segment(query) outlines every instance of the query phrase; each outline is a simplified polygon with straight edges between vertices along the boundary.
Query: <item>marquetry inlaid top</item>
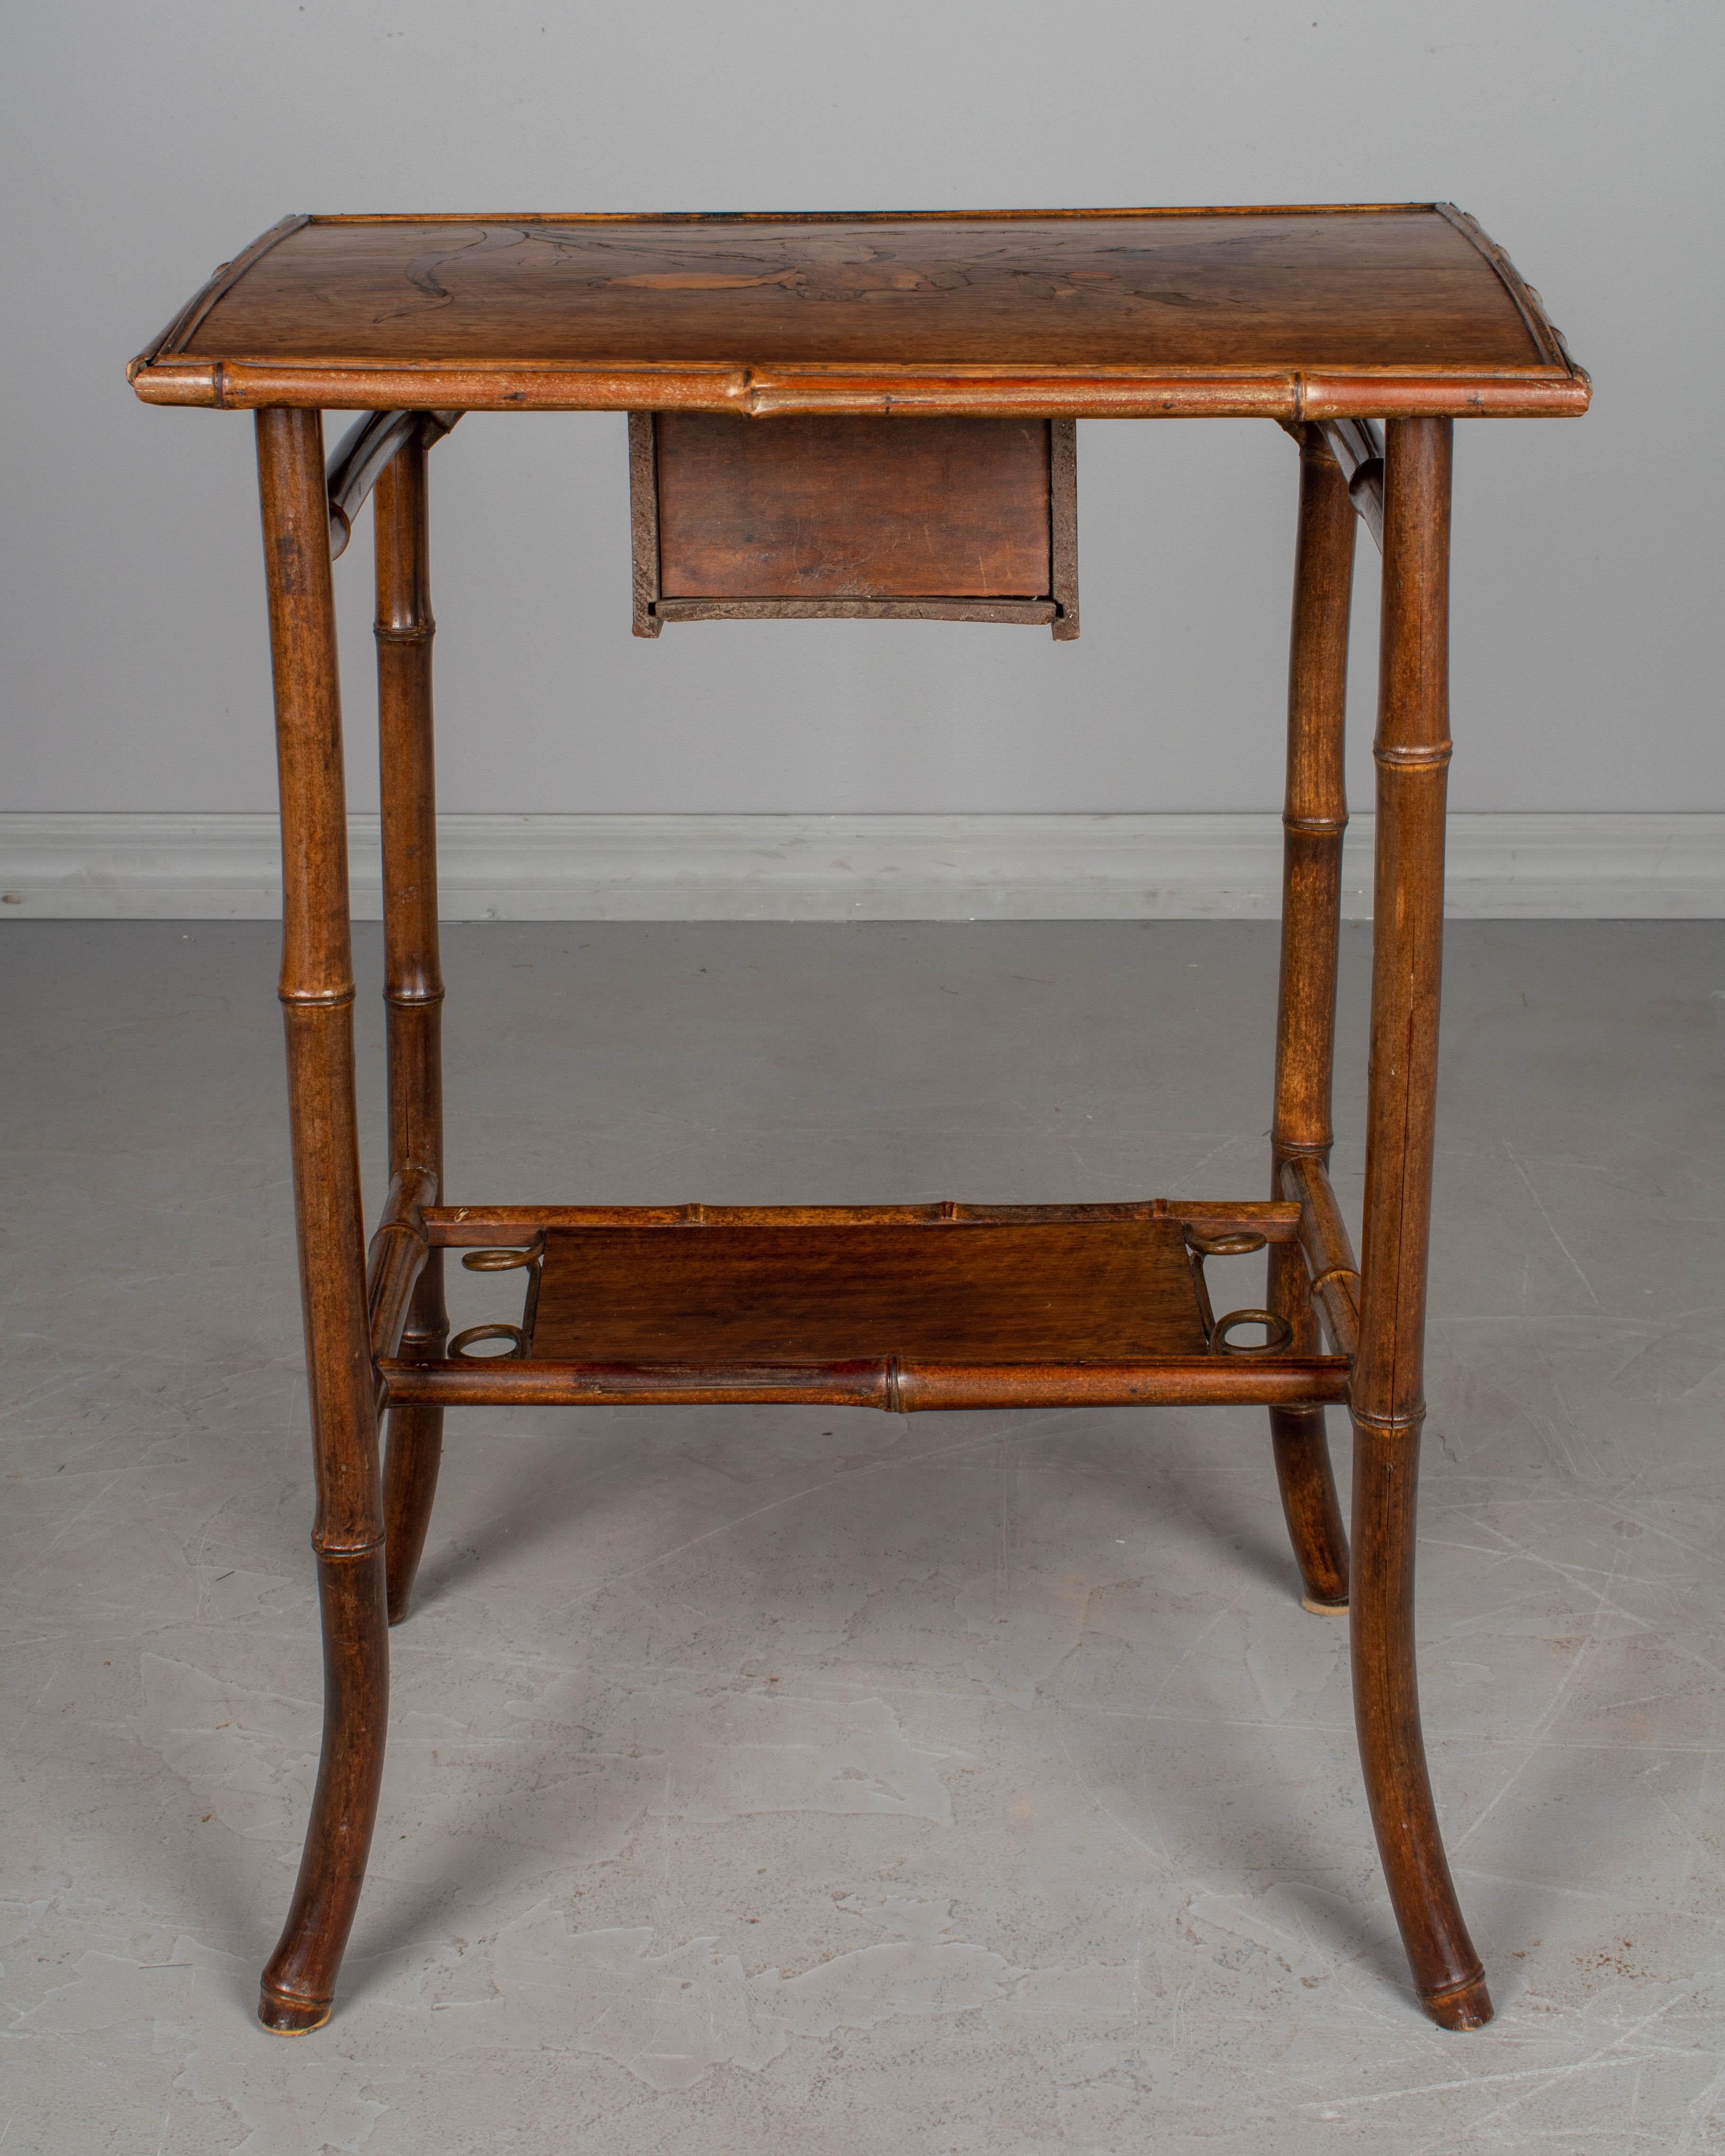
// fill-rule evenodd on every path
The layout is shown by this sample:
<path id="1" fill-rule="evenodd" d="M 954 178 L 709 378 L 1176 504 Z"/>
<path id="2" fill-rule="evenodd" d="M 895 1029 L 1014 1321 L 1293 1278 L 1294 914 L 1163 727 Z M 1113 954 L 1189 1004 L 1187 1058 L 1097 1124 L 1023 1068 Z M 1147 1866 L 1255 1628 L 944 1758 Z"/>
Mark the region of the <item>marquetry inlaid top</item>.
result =
<path id="1" fill-rule="evenodd" d="M 131 369 L 138 395 L 157 403 L 369 408 L 1026 412 L 1058 416 L 1258 415 L 1275 418 L 1581 412 L 1589 391 L 1531 289 L 1472 220 L 1445 204 L 1335 208 L 840 215 L 321 217 L 287 218 L 220 270 Z"/>

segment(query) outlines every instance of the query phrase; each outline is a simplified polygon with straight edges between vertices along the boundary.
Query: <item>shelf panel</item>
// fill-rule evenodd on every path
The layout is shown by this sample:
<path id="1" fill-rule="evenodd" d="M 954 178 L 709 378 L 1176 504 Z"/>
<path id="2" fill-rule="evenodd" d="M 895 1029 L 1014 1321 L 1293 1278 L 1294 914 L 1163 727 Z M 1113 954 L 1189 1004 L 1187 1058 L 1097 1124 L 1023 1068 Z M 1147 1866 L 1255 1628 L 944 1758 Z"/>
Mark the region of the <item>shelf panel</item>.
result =
<path id="1" fill-rule="evenodd" d="M 532 1361 L 671 1361 L 711 1363 L 903 1360 L 965 1364 L 1148 1361 L 1204 1356 L 1209 1345 L 1180 1224 L 1154 1221 L 1028 1226 L 721 1227 L 689 1235 L 623 1227 L 553 1230 L 546 1236 L 543 1276 L 529 1355 Z"/>

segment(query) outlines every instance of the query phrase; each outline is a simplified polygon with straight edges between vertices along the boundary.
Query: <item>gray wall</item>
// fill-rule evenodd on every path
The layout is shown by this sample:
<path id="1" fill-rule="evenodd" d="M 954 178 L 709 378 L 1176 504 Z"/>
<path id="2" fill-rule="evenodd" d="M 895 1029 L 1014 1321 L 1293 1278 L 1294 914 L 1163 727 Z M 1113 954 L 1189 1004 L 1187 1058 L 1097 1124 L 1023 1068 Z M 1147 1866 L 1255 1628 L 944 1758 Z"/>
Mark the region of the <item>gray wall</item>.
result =
<path id="1" fill-rule="evenodd" d="M 9 348 L 4 807 L 261 809 L 274 793 L 249 417 L 137 407 L 121 367 L 218 261 L 287 210 L 905 207 L 1455 198 L 1512 249 L 1597 381 L 1595 410 L 1583 422 L 1478 422 L 1458 428 L 1455 797 L 1471 809 L 1725 808 L 1719 683 L 1718 116 L 1725 14 L 1714 0 L 880 0 L 872 7 L 547 0 L 59 0 L 28 8 L 8 33 Z M 927 624 L 744 624 L 672 629 L 655 644 L 630 638 L 624 420 L 578 416 L 470 418 L 434 458 L 444 806 L 463 810 L 1242 810 L 1273 806 L 1296 459 L 1268 423 L 1087 424 L 1079 430 L 1083 640 L 1064 647 L 1031 630 Z M 355 807 L 374 801 L 367 735 L 369 543 L 363 533 L 341 566 Z M 1368 591 L 1358 610 L 1358 696 L 1368 699 L 1376 616 Z"/>

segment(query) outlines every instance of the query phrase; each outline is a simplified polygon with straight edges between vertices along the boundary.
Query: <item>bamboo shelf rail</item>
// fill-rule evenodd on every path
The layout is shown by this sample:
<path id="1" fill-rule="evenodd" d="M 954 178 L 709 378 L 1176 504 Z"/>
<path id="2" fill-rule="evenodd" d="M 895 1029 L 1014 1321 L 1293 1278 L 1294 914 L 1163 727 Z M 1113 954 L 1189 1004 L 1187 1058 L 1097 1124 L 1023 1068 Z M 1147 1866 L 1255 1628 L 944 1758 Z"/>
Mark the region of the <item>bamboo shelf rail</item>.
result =
<path id="1" fill-rule="evenodd" d="M 321 1764 L 294 1902 L 260 1986 L 264 2026 L 301 2035 L 328 2020 L 377 1816 L 387 1718 L 389 1626 L 405 1620 L 435 1497 L 445 1409 L 484 1405 L 855 1404 L 887 1411 L 1221 1404 L 1263 1406 L 1304 1607 L 1348 1618 L 1360 1760 L 1385 1879 L 1425 2011 L 1447 2029 L 1478 2027 L 1492 2009 L 1447 1866 L 1420 1736 L 1414 1625 L 1414 1559 L 1441 939 L 1452 421 L 1581 413 L 1590 391 L 1532 286 L 1465 213 L 1431 203 L 1204 209 L 710 216 L 288 217 L 220 268 L 127 370 L 144 402 L 254 411 L 283 814 L 283 1004 L 310 1389 L 326 1705 Z M 628 413 L 627 522 L 634 634 L 748 617 L 1043 624 L 1063 643 L 1079 634 L 1077 419 L 1262 417 L 1294 438 L 1299 471 L 1286 730 L 1283 931 L 1266 1198 L 1032 1206 L 928 1204 L 767 1207 L 451 1204 L 444 1190 L 428 509 L 428 454 L 469 410 Z M 391 1182 L 367 1246 L 359 1181 L 342 746 L 331 571 L 373 502 Z M 1363 1230 L 1358 1256 L 1329 1175 L 1350 608 L 1358 523 L 1382 552 L 1374 947 Z M 499 1315 L 449 1337 L 444 1261 L 493 1278 Z M 1353 1420 L 1352 1548 L 1330 1464 L 1325 1409 Z M 1264 1306 L 1215 1307 L 1232 1260 L 1264 1254 Z M 361 413 L 326 462 L 322 412 Z"/>

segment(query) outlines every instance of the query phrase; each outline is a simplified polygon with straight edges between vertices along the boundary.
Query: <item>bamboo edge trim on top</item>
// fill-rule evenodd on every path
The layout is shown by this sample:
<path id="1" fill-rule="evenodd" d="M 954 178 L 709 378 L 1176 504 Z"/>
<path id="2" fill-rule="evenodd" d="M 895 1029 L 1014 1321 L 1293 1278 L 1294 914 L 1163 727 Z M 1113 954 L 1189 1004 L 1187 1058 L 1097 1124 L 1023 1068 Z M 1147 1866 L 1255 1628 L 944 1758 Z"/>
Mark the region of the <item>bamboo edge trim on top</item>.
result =
<path id="1" fill-rule="evenodd" d="M 1513 372 L 1393 369 L 1317 374 L 1290 370 L 1043 372 L 1028 376 L 1023 369 L 919 374 L 908 368 L 865 382 L 851 369 L 840 377 L 716 365 L 585 367 L 491 362 L 315 362 L 290 364 L 201 360 L 143 365 L 131 376 L 134 391 L 144 403 L 234 410 L 276 407 L 349 410 L 571 411 L 691 410 L 762 418 L 798 413 L 886 416 L 1017 416 L 1064 418 L 1255 418 L 1295 422 L 1349 417 L 1579 417 L 1590 403 L 1591 382 L 1584 369 L 1533 368 Z"/>

